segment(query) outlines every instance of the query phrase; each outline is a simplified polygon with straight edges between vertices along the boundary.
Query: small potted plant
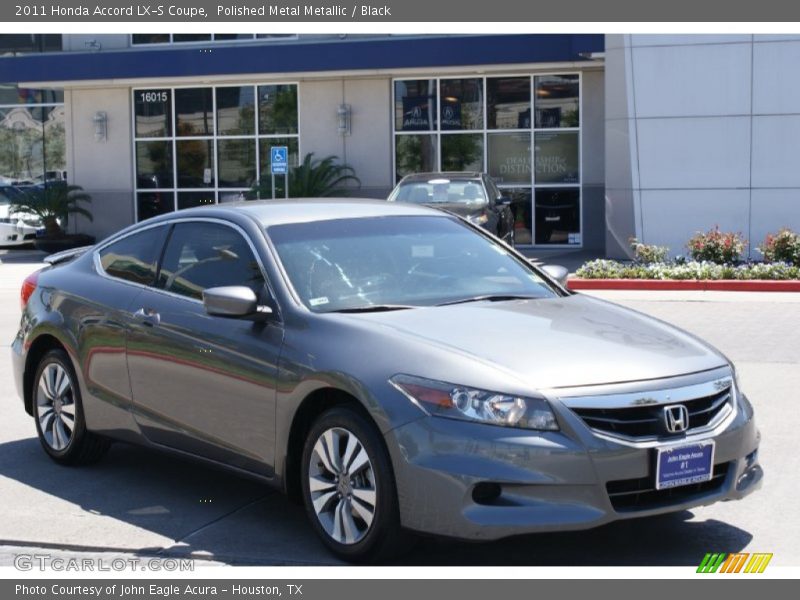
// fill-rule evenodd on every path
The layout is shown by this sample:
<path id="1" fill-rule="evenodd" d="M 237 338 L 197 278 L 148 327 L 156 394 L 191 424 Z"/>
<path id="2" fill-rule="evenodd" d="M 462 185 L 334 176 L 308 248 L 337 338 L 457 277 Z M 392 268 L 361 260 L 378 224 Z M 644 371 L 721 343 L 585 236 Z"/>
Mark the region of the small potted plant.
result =
<path id="1" fill-rule="evenodd" d="M 79 214 L 92 221 L 92 214 L 79 203 L 91 203 L 91 196 L 79 186 L 58 182 L 52 182 L 40 187 L 36 187 L 25 190 L 13 203 L 13 209 L 15 213 L 32 215 L 41 220 L 44 232 L 37 235 L 34 244 L 37 249 L 48 253 L 52 253 L 72 248 L 95 244 L 95 238 L 85 234 L 67 234 L 65 230 L 70 215 Z"/>

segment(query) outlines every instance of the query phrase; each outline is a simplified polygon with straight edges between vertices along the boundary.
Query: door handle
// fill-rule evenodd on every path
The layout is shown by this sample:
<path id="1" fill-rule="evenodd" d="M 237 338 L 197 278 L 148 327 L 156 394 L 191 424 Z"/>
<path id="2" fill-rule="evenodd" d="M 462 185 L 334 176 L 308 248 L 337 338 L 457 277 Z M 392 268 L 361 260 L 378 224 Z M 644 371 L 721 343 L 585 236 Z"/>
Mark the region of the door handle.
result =
<path id="1" fill-rule="evenodd" d="M 160 314 L 153 309 L 147 308 L 141 308 L 133 313 L 134 318 L 144 325 L 155 326 L 160 323 Z"/>

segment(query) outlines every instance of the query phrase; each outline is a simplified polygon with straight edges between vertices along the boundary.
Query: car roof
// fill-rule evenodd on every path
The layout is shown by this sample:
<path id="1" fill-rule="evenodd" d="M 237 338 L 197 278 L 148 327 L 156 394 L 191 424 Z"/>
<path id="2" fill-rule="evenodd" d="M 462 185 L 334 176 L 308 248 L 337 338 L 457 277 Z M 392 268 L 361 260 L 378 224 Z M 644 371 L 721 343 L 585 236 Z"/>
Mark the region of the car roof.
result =
<path id="1" fill-rule="evenodd" d="M 191 208 L 156 217 L 148 222 L 167 221 L 175 218 L 210 217 L 226 218 L 233 214 L 246 215 L 255 220 L 265 227 L 276 225 L 341 219 L 395 216 L 443 216 L 444 212 L 424 206 L 389 202 L 384 200 L 349 198 L 305 198 L 301 199 L 241 201 Z"/>
<path id="2" fill-rule="evenodd" d="M 452 172 L 444 171 L 446 172 L 435 172 L 415 173 L 404 177 L 400 183 L 407 183 L 426 182 L 432 179 L 440 178 L 454 180 L 467 180 L 480 179 L 483 173 L 474 171 Z"/>

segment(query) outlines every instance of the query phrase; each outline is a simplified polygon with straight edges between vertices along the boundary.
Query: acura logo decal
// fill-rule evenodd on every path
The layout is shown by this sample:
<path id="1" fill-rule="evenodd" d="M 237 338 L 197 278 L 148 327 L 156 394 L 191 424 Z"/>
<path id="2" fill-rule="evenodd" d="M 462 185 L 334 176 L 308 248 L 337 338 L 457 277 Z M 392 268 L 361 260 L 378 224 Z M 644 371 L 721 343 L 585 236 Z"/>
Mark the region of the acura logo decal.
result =
<path id="1" fill-rule="evenodd" d="M 671 405 L 663 407 L 663 416 L 666 429 L 668 433 L 678 433 L 685 432 L 689 426 L 689 416 L 688 409 L 683 405 Z"/>

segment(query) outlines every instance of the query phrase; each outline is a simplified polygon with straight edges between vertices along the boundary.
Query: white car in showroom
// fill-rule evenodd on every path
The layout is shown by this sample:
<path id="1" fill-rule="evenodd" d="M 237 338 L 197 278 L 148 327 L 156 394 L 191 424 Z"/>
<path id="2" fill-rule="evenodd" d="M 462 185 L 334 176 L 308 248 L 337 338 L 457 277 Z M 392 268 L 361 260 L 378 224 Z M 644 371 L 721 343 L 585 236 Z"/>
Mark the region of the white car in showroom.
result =
<path id="1" fill-rule="evenodd" d="M 4 185 L 0 188 L 0 246 L 14 246 L 32 243 L 36 236 L 37 230 L 43 226 L 37 216 L 24 213 L 12 213 L 12 205 L 24 192 L 16 186 Z"/>

